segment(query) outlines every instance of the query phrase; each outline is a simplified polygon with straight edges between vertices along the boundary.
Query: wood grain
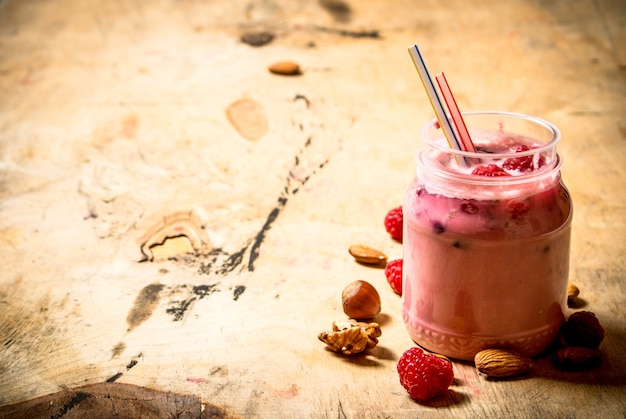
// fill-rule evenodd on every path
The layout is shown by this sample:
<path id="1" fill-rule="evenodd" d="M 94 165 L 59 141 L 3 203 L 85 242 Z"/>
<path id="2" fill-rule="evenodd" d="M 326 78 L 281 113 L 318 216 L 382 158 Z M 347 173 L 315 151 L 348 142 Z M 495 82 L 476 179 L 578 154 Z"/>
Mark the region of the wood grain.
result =
<path id="1" fill-rule="evenodd" d="M 197 418 L 202 405 L 215 408 L 215 415 L 249 417 L 623 417 L 626 413 L 626 322 L 624 288 L 626 272 L 626 129 L 624 125 L 626 82 L 623 59 L 625 9 L 619 0 L 552 2 L 535 0 L 487 1 L 481 7 L 463 1 L 252 1 L 208 2 L 163 0 L 103 2 L 3 0 L 0 4 L 0 407 L 0 415 L 78 416 L 90 402 L 106 413 L 105 398 L 134 394 L 125 412 L 154 412 L 154 417 L 185 412 Z M 538 357 L 529 375 L 506 381 L 487 380 L 470 364 L 454 362 L 455 381 L 448 395 L 423 405 L 412 401 L 399 384 L 395 367 L 402 352 L 413 345 L 401 321 L 399 298 L 387 284 L 382 269 L 355 263 L 347 248 L 358 242 L 382 251 L 391 260 L 401 257 L 402 247 L 388 236 L 381 223 L 388 209 L 398 206 L 415 170 L 414 153 L 420 148 L 419 127 L 433 115 L 405 49 L 418 42 L 433 70 L 445 70 L 461 110 L 500 109 L 531 114 L 553 121 L 562 130 L 563 177 L 575 203 L 570 278 L 582 291 L 573 310 L 593 310 L 606 329 L 601 367 L 581 373 L 555 370 L 549 356 Z M 363 355 L 347 357 L 326 350 L 316 336 L 342 318 L 341 289 L 357 278 L 375 285 L 382 299 L 380 344 Z M 297 61 L 305 71 L 297 77 L 277 77 L 266 68 L 278 61 Z M 271 32 L 268 42 L 258 47 L 240 41 L 245 32 Z M 228 108 L 244 97 L 255 103 L 234 122 Z"/>
<path id="2" fill-rule="evenodd" d="M 72 390 L 64 390 L 48 396 L 41 397 L 0 410 L 6 419 L 28 417 L 33 418 L 42 417 L 57 418 L 106 417 L 185 418 L 228 418 L 235 417 L 224 409 L 208 404 L 202 403 L 197 397 L 173 394 L 120 383 L 103 383 L 79 387 Z"/>

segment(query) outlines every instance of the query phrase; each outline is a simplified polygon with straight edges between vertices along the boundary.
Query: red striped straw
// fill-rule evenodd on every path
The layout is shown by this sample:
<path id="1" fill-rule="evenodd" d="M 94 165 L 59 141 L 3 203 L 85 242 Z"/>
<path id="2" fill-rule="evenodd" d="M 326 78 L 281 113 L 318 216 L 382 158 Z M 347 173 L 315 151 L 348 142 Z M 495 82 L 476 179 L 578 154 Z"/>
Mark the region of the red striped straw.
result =
<path id="1" fill-rule="evenodd" d="M 452 126 L 446 115 L 443 103 L 438 94 L 434 83 L 426 66 L 425 61 L 417 45 L 412 45 L 408 50 L 418 73 L 440 126 L 450 147 L 459 150 L 463 149 Z M 462 164 L 465 162 L 463 158 Z"/>
<path id="2" fill-rule="evenodd" d="M 465 124 L 461 113 L 458 108 L 457 104 L 443 72 L 435 77 L 436 80 L 447 107 L 460 141 L 461 148 L 465 151 L 476 152 L 476 149 L 472 141 L 469 133 Z"/>

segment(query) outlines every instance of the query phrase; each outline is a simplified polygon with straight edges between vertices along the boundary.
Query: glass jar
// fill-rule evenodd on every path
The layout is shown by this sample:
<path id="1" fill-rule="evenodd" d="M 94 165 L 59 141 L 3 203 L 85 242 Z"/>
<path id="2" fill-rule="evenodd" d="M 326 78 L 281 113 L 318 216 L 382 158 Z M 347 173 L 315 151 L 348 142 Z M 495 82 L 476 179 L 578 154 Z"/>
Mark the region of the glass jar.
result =
<path id="1" fill-rule="evenodd" d="M 554 341 L 563 322 L 567 300 L 572 204 L 569 194 L 561 179 L 560 170 L 562 162 L 555 149 L 560 137 L 558 128 L 544 120 L 521 114 L 488 111 L 463 114 L 465 121 L 477 150 L 475 153 L 458 151 L 449 147 L 435 119 L 423 127 L 422 137 L 426 145 L 419 153 L 417 175 L 407 190 L 403 206 L 404 225 L 403 238 L 404 257 L 402 310 L 404 322 L 413 340 L 425 349 L 461 360 L 472 360 L 478 351 L 488 348 L 507 348 L 532 356 L 540 353 Z"/>

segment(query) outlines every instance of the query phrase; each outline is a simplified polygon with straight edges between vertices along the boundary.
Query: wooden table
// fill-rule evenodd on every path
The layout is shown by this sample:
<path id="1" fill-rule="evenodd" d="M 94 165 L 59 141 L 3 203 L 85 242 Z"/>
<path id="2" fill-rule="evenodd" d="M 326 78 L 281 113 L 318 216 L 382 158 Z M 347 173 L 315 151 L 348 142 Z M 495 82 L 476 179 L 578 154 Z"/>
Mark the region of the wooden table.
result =
<path id="1" fill-rule="evenodd" d="M 465 1 L 299 0 L 205 2 L 163 0 L 157 1 L 5 0 L 0 3 L 0 261 L 0 415 L 68 417 L 115 411 L 134 416 L 179 413 L 242 417 L 624 417 L 626 413 L 625 251 L 626 247 L 626 8 L 621 0 L 544 2 L 538 0 L 486 1 L 480 6 Z M 478 374 L 472 364 L 454 363 L 455 381 L 448 396 L 419 405 L 399 385 L 395 367 L 400 354 L 413 345 L 402 324 L 399 298 L 387 285 L 382 270 L 355 264 L 346 249 L 358 242 L 380 249 L 393 259 L 401 257 L 401 245 L 389 238 L 381 224 L 386 211 L 398 205 L 415 169 L 414 155 L 420 146 L 419 127 L 433 115 L 406 49 L 418 42 L 432 70 L 445 70 L 462 110 L 501 109 L 537 115 L 553 122 L 562 129 L 563 176 L 575 203 L 570 280 L 582 289 L 577 309 L 594 311 L 606 329 L 601 368 L 577 373 L 557 371 L 546 357 L 538 357 L 533 372 L 517 380 L 491 381 Z M 383 304 L 381 344 L 364 356 L 346 358 L 327 351 L 316 335 L 344 317 L 339 296 L 344 286 L 355 279 L 366 279 L 378 288 Z M 266 67 L 282 59 L 300 63 L 300 76 L 272 75 Z M 262 31 L 275 35 L 271 42 L 257 47 L 241 41 L 242 34 Z"/>

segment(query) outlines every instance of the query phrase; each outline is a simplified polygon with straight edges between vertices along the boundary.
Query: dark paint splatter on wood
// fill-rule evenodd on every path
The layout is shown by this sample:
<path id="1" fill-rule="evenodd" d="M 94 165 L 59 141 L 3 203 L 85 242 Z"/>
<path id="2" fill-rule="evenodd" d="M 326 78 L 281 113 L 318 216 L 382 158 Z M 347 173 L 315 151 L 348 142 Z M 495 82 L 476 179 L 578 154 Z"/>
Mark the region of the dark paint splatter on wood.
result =
<path id="1" fill-rule="evenodd" d="M 349 22 L 351 18 L 352 11 L 349 4 L 341 0 L 318 0 L 320 5 L 328 12 L 330 13 L 334 20 L 338 22 L 345 23 Z"/>
<path id="2" fill-rule="evenodd" d="M 276 204 L 270 210 L 260 229 L 244 242 L 238 250 L 228 251 L 222 248 L 212 249 L 206 253 L 200 253 L 192 255 L 185 255 L 172 260 L 188 266 L 196 267 L 198 274 L 209 276 L 214 275 L 225 276 L 234 272 L 249 271 L 254 271 L 261 254 L 260 250 L 270 229 L 286 206 L 290 197 L 296 195 L 302 188 L 318 171 L 325 167 L 329 160 L 325 160 L 314 168 L 306 168 L 306 176 L 295 176 L 294 173 L 302 172 L 302 166 L 307 163 L 306 155 L 310 147 L 314 146 L 314 139 L 308 135 L 303 145 L 293 158 L 293 165 L 285 175 L 285 182 L 276 199 Z M 186 315 L 195 302 L 215 292 L 220 291 L 219 281 L 210 284 L 196 285 L 190 289 L 184 284 L 167 287 L 169 296 L 183 294 L 179 297 L 171 299 L 167 304 L 166 313 L 172 316 L 173 321 L 181 321 Z M 136 301 L 135 305 L 128 316 L 129 331 L 149 318 L 158 302 L 163 286 L 159 284 L 152 284 L 142 290 Z M 238 285 L 233 292 L 233 300 L 237 301 L 246 289 L 244 285 Z M 309 99 L 305 96 L 297 93 L 293 101 L 303 101 L 309 108 Z M 303 128 L 301 123 L 294 122 L 302 132 Z"/>
<path id="3" fill-rule="evenodd" d="M 131 359 L 131 360 L 127 366 L 125 372 L 119 372 L 110 377 L 106 380 L 107 383 L 111 383 L 116 381 L 124 375 L 124 373 L 128 371 L 134 367 L 138 363 L 137 359 Z M 142 352 L 136 357 L 138 358 L 142 356 Z"/>
<path id="4" fill-rule="evenodd" d="M 293 175 L 306 160 L 304 157 L 307 151 L 313 144 L 313 139 L 308 137 L 303 146 L 294 157 L 294 164 L 285 177 L 285 184 L 277 198 L 276 205 L 271 209 L 259 231 L 251 238 L 247 240 L 241 248 L 231 253 L 221 249 L 213 249 L 209 253 L 196 255 L 182 259 L 191 265 L 199 263 L 198 273 L 205 275 L 217 274 L 223 276 L 235 271 L 246 269 L 250 272 L 254 271 L 256 263 L 260 255 L 260 249 L 269 230 L 287 204 L 290 197 L 298 193 L 301 189 L 318 171 L 325 167 L 329 160 L 326 160 L 320 164 L 307 175 L 302 178 L 298 178 Z M 307 101 L 306 97 L 298 95 L 298 98 Z"/>
<path id="5" fill-rule="evenodd" d="M 233 300 L 236 301 L 237 301 L 240 296 L 245 292 L 246 288 L 244 285 L 239 285 L 234 289 L 233 296 Z"/>
<path id="6" fill-rule="evenodd" d="M 113 347 L 111 351 L 112 353 L 111 359 L 112 357 L 112 359 L 117 357 L 125 350 L 126 346 L 124 342 L 120 342 L 114 346 Z"/>
<path id="7" fill-rule="evenodd" d="M 300 100 L 304 101 L 306 105 L 306 108 L 309 108 L 310 103 L 308 98 L 304 95 L 300 94 L 296 94 L 294 97 L 294 102 Z M 299 126 L 302 131 L 302 125 L 300 124 Z"/>
<path id="8" fill-rule="evenodd" d="M 191 297 L 184 299 L 171 301 L 169 306 L 166 310 L 167 313 L 173 316 L 173 321 L 179 321 L 183 319 L 187 311 L 192 305 L 196 301 L 200 300 L 214 292 L 219 292 L 220 290 L 216 288 L 218 284 L 212 284 L 193 286 L 191 292 Z M 176 291 L 186 287 L 184 284 L 175 288 Z"/>
<path id="9" fill-rule="evenodd" d="M 70 410 L 77 406 L 81 402 L 91 396 L 87 393 L 81 392 L 76 392 L 73 396 L 69 401 L 60 407 L 56 414 L 51 417 L 56 419 L 60 418 L 67 414 Z"/>
<path id="10" fill-rule="evenodd" d="M 110 377 L 105 381 L 108 383 L 114 382 L 116 381 L 123 376 L 123 373 L 121 372 L 119 372 L 114 375 Z"/>
<path id="11" fill-rule="evenodd" d="M 152 313 L 158 305 L 160 298 L 160 294 L 164 287 L 164 284 L 153 283 L 143 288 L 136 298 L 133 306 L 127 316 L 128 330 L 129 332 L 151 317 Z"/>
<path id="12" fill-rule="evenodd" d="M 354 38 L 363 38 L 378 39 L 382 39 L 378 30 L 362 31 L 354 31 L 323 27 L 317 25 L 316 29 L 321 32 L 334 33 L 342 36 Z"/>

